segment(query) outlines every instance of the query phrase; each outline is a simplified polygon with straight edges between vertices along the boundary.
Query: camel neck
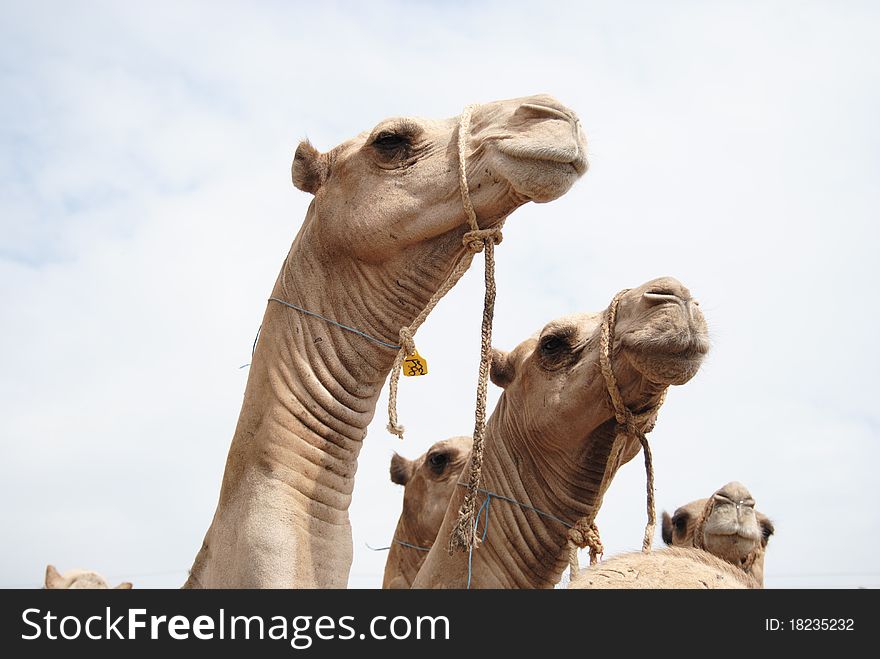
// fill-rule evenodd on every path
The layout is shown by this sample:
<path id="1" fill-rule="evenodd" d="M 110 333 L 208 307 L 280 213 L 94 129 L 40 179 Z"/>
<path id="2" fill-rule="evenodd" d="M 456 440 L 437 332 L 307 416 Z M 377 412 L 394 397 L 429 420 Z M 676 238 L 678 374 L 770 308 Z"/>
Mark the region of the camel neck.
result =
<path id="1" fill-rule="evenodd" d="M 383 588 L 409 588 L 413 582 L 435 539 L 417 528 L 413 528 L 406 520 L 418 517 L 418 512 L 404 511 L 399 520 L 392 539 L 386 563 L 383 580 Z"/>
<path id="2" fill-rule="evenodd" d="M 348 509 L 357 459 L 383 385 L 397 352 L 395 348 L 381 345 L 378 341 L 394 346 L 397 329 L 407 322 L 407 305 L 415 316 L 422 300 L 414 296 L 404 304 L 399 294 L 391 305 L 386 289 L 378 284 L 386 279 L 381 273 L 369 272 L 355 261 L 335 260 L 330 271 L 309 251 L 295 243 L 272 292 L 273 297 L 311 312 L 304 312 L 274 301 L 268 302 L 251 367 L 240 423 L 233 442 L 252 435 L 256 439 L 250 456 L 262 465 L 280 464 L 285 472 L 297 463 L 323 467 L 306 484 L 309 497 L 341 513 Z M 376 339 L 372 340 L 339 326 L 344 325 Z M 372 276 L 371 288 L 361 284 Z M 292 486 L 302 479 L 291 478 Z"/>
<path id="3" fill-rule="evenodd" d="M 609 411 L 584 438 L 551 446 L 545 436 L 535 437 L 523 430 L 526 424 L 517 419 L 518 407 L 503 394 L 487 425 L 485 454 L 482 470 L 482 491 L 477 498 L 477 507 L 485 504 L 488 495 L 491 500 L 479 519 L 478 536 L 486 538 L 472 553 L 470 588 L 552 588 L 560 579 L 568 563 L 568 529 L 579 520 L 599 510 L 603 499 L 602 481 L 617 434 L 617 426 Z M 449 557 L 445 547 L 464 497 L 464 487 L 453 493 L 437 540 L 413 586 L 466 588 L 468 572 L 468 552 L 456 552 Z M 611 477 L 622 464 L 636 455 L 640 448 L 637 438 L 626 438 L 616 461 L 611 466 Z"/>
<path id="4" fill-rule="evenodd" d="M 635 456 L 641 448 L 636 437 L 622 437 L 614 461 L 609 465 L 619 429 L 615 420 L 609 416 L 597 419 L 597 424 L 585 437 L 554 444 L 545 437 L 523 431 L 523 424 L 510 421 L 516 414 L 503 394 L 488 429 L 487 454 L 484 458 L 483 488 L 494 495 L 489 506 L 489 528 L 484 545 L 475 555 L 473 572 L 479 577 L 472 587 L 480 587 L 479 579 L 490 574 L 488 587 L 552 588 L 559 581 L 568 563 L 568 529 L 585 516 L 595 519 L 611 480 L 621 465 Z M 648 406 L 656 405 L 660 397 L 657 386 L 633 378 L 631 402 L 637 400 Z M 516 501 L 519 505 L 504 500 L 496 495 Z M 484 570 L 476 569 L 483 562 Z"/>
<path id="5" fill-rule="evenodd" d="M 189 584 L 210 587 L 345 587 L 352 558 L 351 531 L 348 515 L 359 453 L 383 385 L 397 352 L 318 317 L 269 301 L 250 368 L 243 404 L 227 461 L 217 512 L 193 568 Z M 274 297 L 393 344 L 399 329 L 412 321 L 451 268 L 457 251 L 461 253 L 460 235 L 440 244 L 436 252 L 416 265 L 401 261 L 375 265 L 347 258 L 323 258 L 305 230 L 296 238 L 272 291 Z"/>
<path id="6" fill-rule="evenodd" d="M 559 580 L 568 562 L 567 541 L 569 528 L 579 520 L 598 509 L 602 502 L 601 481 L 615 437 L 614 422 L 609 419 L 590 434 L 589 439 L 577 453 L 549 450 L 517 437 L 515 427 L 504 423 L 507 401 L 502 397 L 488 432 L 490 436 L 483 468 L 483 487 L 491 496 L 486 519 L 481 520 L 480 533 L 488 525 L 485 542 L 474 554 L 471 587 L 552 588 Z M 485 501 L 486 493 L 479 500 Z"/>

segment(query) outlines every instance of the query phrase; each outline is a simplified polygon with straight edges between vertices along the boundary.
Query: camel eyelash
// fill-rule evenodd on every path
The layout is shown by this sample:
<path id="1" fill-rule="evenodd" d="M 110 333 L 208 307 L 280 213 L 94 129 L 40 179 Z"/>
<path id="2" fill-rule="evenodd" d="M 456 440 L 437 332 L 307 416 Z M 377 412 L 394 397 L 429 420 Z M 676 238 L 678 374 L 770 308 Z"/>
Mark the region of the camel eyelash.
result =
<path id="1" fill-rule="evenodd" d="M 405 119 L 399 119 L 392 122 L 386 122 L 382 126 L 375 129 L 368 140 L 368 144 L 380 146 L 383 141 L 390 142 L 395 139 L 401 142 L 409 142 L 413 140 L 421 130 L 417 123 Z"/>

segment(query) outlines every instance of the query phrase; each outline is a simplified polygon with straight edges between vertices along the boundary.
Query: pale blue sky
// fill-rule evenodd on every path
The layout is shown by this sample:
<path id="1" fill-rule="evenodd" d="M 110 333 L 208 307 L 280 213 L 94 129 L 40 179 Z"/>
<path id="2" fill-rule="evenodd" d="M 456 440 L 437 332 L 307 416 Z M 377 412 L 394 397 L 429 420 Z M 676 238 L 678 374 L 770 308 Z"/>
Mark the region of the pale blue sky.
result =
<path id="1" fill-rule="evenodd" d="M 0 585 L 39 585 L 45 564 L 89 568 L 145 586 L 182 584 L 212 515 L 246 377 L 243 370 L 266 297 L 310 199 L 290 186 L 290 158 L 302 136 L 324 150 L 392 115 L 453 116 L 467 103 L 548 91 L 578 111 L 590 144 L 591 170 L 569 195 L 549 205 L 524 207 L 511 218 L 498 254 L 497 346 L 508 349 L 556 316 L 604 307 L 616 291 L 660 275 L 676 275 L 700 298 L 713 334 L 713 352 L 697 379 L 671 393 L 652 439 L 657 465 L 657 505 L 668 510 L 735 479 L 745 483 L 778 526 L 767 559 L 768 586 L 880 586 L 873 548 L 880 539 L 880 520 L 872 498 L 878 454 L 876 308 L 880 149 L 880 10 L 870 3 L 794 2 L 554 3 L 537 11 L 533 3 L 198 3 L 4 3 L 0 25 L 0 378 L 0 497 L 5 541 L 0 549 Z M 479 272 L 469 274 L 418 334 L 420 351 L 439 365 L 426 380 L 401 385 L 401 416 L 410 433 L 404 445 L 385 433 L 381 399 L 362 454 L 351 516 L 356 540 L 352 586 L 379 586 L 385 557 L 364 547 L 388 545 L 402 496 L 386 475 L 392 449 L 414 458 L 436 440 L 471 431 L 481 297 Z M 609 553 L 638 547 L 643 521 L 643 475 L 636 461 L 616 478 L 598 519 Z"/>

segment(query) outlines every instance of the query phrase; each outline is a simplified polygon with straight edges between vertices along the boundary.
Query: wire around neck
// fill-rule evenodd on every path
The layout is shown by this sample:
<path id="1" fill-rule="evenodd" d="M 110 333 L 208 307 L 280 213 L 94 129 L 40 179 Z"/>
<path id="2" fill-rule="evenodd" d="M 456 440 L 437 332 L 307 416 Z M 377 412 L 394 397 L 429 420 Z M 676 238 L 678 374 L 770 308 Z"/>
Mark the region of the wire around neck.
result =
<path id="1" fill-rule="evenodd" d="M 479 541 L 484 542 L 488 536 L 490 507 L 492 498 L 516 505 L 523 509 L 556 522 L 568 529 L 570 533 L 578 529 L 579 521 L 573 524 L 561 518 L 507 496 L 501 495 L 483 488 L 476 489 L 487 497 L 478 510 L 474 522 L 473 534 L 477 536 L 480 518 L 485 515 L 483 523 L 483 531 Z M 588 538 L 585 542 L 591 547 L 591 557 L 598 548 L 601 554 L 601 543 L 598 538 L 598 529 L 593 523 L 591 531 L 586 531 Z M 476 545 L 471 545 L 468 549 L 468 570 L 466 588 L 471 589 L 473 569 L 473 552 Z M 459 481 L 457 486 L 468 487 L 470 484 Z"/>
<path id="2" fill-rule="evenodd" d="M 393 538 L 392 539 L 392 545 L 385 547 L 373 547 L 367 543 L 364 544 L 372 551 L 386 551 L 391 549 L 394 544 L 400 545 L 404 547 L 420 551 L 427 552 L 432 548 L 430 546 L 426 547 L 420 546 Z"/>

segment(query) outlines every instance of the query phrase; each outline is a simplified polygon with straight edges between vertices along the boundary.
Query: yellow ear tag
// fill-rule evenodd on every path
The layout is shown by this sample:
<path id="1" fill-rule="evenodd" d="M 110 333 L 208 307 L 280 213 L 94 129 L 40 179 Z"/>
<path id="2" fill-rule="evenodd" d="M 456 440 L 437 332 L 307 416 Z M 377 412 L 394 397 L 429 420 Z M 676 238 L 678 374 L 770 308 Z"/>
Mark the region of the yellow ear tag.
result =
<path id="1" fill-rule="evenodd" d="M 428 375 L 428 365 L 427 360 L 422 357 L 417 350 L 411 355 L 404 358 L 402 367 L 403 375 L 407 377 L 413 376 L 414 377 Z"/>

